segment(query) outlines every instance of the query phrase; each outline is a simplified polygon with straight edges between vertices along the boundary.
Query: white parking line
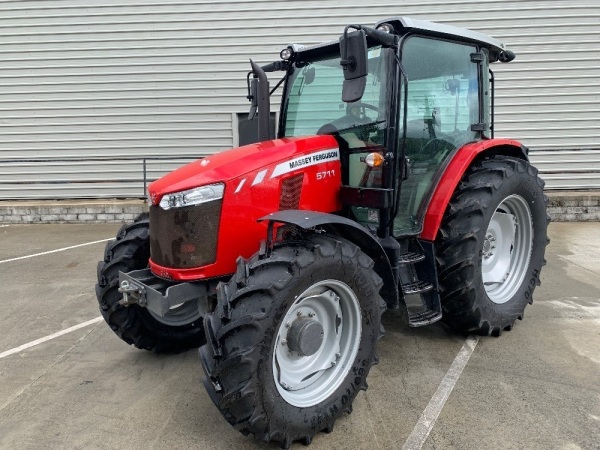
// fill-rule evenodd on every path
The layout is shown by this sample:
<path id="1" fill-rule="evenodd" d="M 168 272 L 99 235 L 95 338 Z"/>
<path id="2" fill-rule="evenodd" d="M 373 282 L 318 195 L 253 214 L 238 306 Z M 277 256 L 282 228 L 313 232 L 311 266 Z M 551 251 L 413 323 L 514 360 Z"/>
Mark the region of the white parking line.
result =
<path id="1" fill-rule="evenodd" d="M 12 349 L 4 352 L 0 353 L 0 359 L 17 353 L 53 339 L 77 330 L 90 325 L 97 323 L 104 319 L 100 316 L 99 317 L 58 332 L 48 336 L 35 340 Z"/>
<path id="2" fill-rule="evenodd" d="M 19 260 L 45 255 L 63 251 L 84 246 L 90 245 L 108 241 L 114 238 L 107 238 L 109 239 L 104 239 L 85 243 L 62 248 L 44 252 L 18 257 L 8 259 L 4 260 L 0 260 L 0 264 Z"/>
<path id="3" fill-rule="evenodd" d="M 469 336 L 463 345 L 430 401 L 420 417 L 412 432 L 404 444 L 401 450 L 418 450 L 422 448 L 446 402 L 475 348 L 479 340 L 479 336 Z"/>
<path id="4" fill-rule="evenodd" d="M 10 225 L 0 225 L 0 228 L 8 227 Z"/>

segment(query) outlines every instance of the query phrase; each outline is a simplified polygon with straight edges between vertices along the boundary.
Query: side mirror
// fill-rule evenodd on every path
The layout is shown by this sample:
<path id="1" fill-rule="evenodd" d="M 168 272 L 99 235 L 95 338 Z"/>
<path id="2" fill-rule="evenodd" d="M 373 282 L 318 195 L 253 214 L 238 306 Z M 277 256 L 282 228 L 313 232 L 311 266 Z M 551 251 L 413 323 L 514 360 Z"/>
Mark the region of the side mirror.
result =
<path id="1" fill-rule="evenodd" d="M 368 53 L 365 31 L 361 29 L 350 33 L 345 33 L 340 39 L 340 44 L 341 64 L 343 68 L 344 78 L 342 94 L 342 100 L 348 103 L 357 101 L 361 99 L 365 90 L 368 71 Z"/>
<path id="2" fill-rule="evenodd" d="M 453 97 L 460 89 L 460 82 L 458 79 L 452 78 L 454 79 L 450 79 L 446 80 L 445 85 L 445 90 L 450 92 L 450 93 Z"/>
<path id="3" fill-rule="evenodd" d="M 315 78 L 315 68 L 313 67 L 307 67 L 302 73 L 304 76 L 304 82 L 307 86 L 308 85 L 312 84 Z"/>

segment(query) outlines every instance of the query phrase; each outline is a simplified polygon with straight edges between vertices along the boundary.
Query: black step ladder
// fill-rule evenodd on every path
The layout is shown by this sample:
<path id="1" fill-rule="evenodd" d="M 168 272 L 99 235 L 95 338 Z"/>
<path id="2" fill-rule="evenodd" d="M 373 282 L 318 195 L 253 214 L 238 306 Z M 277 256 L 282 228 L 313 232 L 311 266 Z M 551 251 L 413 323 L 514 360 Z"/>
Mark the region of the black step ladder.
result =
<path id="1" fill-rule="evenodd" d="M 410 327 L 418 327 L 428 325 L 438 321 L 442 318 L 440 298 L 437 286 L 437 272 L 435 264 L 433 243 L 420 243 L 422 252 L 410 251 L 399 255 L 397 262 L 399 271 L 400 285 L 407 308 L 409 323 Z"/>

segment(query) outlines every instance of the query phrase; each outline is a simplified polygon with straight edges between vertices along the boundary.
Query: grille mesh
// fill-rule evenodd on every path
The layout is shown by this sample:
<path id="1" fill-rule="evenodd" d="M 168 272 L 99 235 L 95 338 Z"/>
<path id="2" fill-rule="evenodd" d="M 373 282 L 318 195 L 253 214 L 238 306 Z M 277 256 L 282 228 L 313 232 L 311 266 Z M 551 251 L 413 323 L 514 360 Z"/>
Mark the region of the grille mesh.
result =
<path id="1" fill-rule="evenodd" d="M 219 200 L 193 206 L 164 210 L 158 206 L 150 206 L 150 247 L 152 260 L 159 265 L 171 268 L 192 268 L 214 263 L 216 258 L 217 242 L 222 202 Z"/>
<path id="2" fill-rule="evenodd" d="M 300 173 L 289 177 L 283 180 L 282 184 L 279 208 L 279 210 L 283 210 L 298 209 L 301 195 L 304 174 Z"/>

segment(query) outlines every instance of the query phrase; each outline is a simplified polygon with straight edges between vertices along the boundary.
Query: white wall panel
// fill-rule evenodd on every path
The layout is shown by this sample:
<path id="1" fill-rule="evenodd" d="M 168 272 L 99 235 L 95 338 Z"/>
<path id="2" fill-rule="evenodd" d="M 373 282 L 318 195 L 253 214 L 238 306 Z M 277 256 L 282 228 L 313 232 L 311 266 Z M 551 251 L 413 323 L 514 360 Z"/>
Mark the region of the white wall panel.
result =
<path id="1" fill-rule="evenodd" d="M 153 179 L 190 159 L 230 148 L 235 142 L 235 113 L 247 111 L 245 79 L 250 56 L 262 64 L 276 59 L 280 49 L 290 42 L 309 44 L 337 38 L 348 22 L 371 23 L 388 16 L 405 15 L 467 27 L 499 38 L 518 54 L 515 62 L 496 66 L 496 135 L 518 138 L 531 148 L 532 161 L 539 166 L 549 188 L 600 188 L 600 70 L 596 55 L 600 41 L 600 3 L 596 0 L 449 0 L 408 0 L 401 2 L 350 0 L 343 2 L 305 0 L 242 1 L 90 0 L 44 0 L 0 1 L 0 198 L 140 197 L 143 193 L 143 157 L 171 157 L 172 161 L 147 161 L 147 175 Z"/>

